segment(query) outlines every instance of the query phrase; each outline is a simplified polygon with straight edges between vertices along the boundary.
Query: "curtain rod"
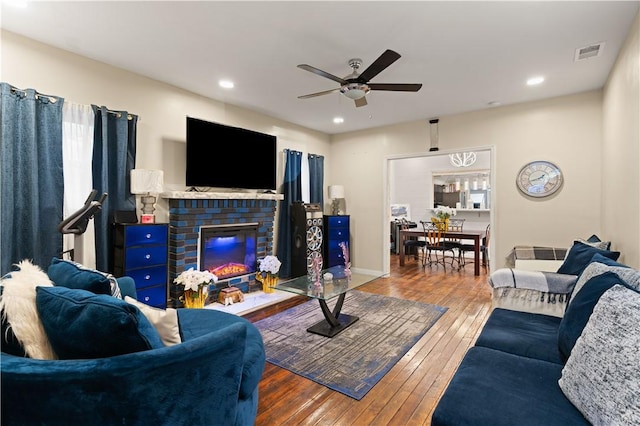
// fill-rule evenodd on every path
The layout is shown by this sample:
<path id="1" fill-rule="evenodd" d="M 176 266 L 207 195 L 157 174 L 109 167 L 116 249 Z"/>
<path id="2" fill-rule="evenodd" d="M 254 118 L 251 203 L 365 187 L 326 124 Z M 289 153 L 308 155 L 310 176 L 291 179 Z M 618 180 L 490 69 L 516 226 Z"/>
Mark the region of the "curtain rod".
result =
<path id="1" fill-rule="evenodd" d="M 48 99 L 52 103 L 56 103 L 59 98 L 49 95 L 42 94 L 34 90 L 36 99 L 43 97 Z M 20 89 L 10 85 L 10 89 L 13 93 L 18 92 L 26 95 L 27 90 Z M 105 108 L 106 112 L 113 114 L 120 118 L 122 117 L 122 112 L 110 110 Z M 132 114 L 127 114 L 127 119 L 132 121 L 133 117 Z M 141 121 L 139 117 L 138 116 L 138 121 Z M 101 109 L 101 106 L 96 108 Z"/>
<path id="2" fill-rule="evenodd" d="M 122 116 L 122 112 L 118 111 L 114 111 L 109 109 L 105 107 L 99 107 L 96 104 L 96 108 L 101 111 L 103 109 L 101 108 L 105 108 L 105 111 L 108 113 L 113 114 L 117 116 L 117 118 L 121 118 Z M 134 115 L 127 113 L 127 118 L 128 120 L 132 120 Z M 141 117 L 138 117 L 138 121 L 141 121 L 140 118 Z"/>
<path id="3" fill-rule="evenodd" d="M 42 94 L 34 90 L 36 99 L 40 98 L 41 97 L 47 98 L 51 103 L 56 103 L 59 99 L 55 97 L 54 96 Z M 26 90 L 19 89 L 13 86 L 10 86 L 10 90 L 15 93 L 15 92 L 19 92 L 25 94 L 26 96 L 27 92 Z"/>

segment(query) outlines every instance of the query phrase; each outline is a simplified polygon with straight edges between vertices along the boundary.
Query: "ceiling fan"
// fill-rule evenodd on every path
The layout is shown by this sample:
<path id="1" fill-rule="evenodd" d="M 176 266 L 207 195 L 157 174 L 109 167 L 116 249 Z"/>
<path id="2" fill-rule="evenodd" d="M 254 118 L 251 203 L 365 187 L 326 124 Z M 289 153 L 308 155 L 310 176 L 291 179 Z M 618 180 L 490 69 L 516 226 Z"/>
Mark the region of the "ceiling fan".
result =
<path id="1" fill-rule="evenodd" d="M 367 68 L 362 73 L 358 74 L 358 70 L 362 64 L 362 59 L 356 58 L 348 60 L 348 65 L 352 68 L 353 72 L 342 79 L 338 77 L 314 67 L 306 64 L 301 64 L 297 67 L 340 83 L 340 87 L 335 89 L 299 96 L 298 99 L 305 99 L 332 93 L 339 91 L 347 97 L 354 100 L 356 107 L 361 107 L 367 105 L 365 95 L 371 90 L 392 91 L 415 92 L 419 91 L 423 84 L 398 84 L 376 83 L 369 83 L 369 81 L 401 57 L 397 52 L 387 49 Z"/>

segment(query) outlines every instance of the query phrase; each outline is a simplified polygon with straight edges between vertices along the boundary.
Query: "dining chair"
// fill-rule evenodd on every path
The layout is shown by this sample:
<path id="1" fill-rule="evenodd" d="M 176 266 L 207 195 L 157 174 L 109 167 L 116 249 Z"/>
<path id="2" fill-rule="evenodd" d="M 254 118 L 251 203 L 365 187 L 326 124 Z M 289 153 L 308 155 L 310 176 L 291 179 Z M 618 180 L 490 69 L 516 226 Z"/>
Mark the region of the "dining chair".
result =
<path id="1" fill-rule="evenodd" d="M 445 252 L 450 251 L 450 249 L 444 245 L 443 231 L 441 227 L 429 221 L 421 221 L 425 234 L 426 242 L 425 251 L 425 255 L 423 259 L 423 266 L 429 265 L 429 266 L 441 264 L 446 271 L 446 259 Z M 438 251 L 442 254 L 441 259 L 438 255 Z M 453 268 L 453 259 L 451 265 Z M 436 260 L 432 260 L 434 256 Z"/>
<path id="2" fill-rule="evenodd" d="M 460 247 L 463 241 L 458 237 L 445 237 L 443 243 L 444 246 L 451 250 L 452 254 L 452 268 L 454 260 L 457 262 L 459 269 L 461 266 L 461 262 L 460 257 L 462 253 Z M 450 218 L 448 222 L 448 231 L 455 232 L 462 232 L 465 219 Z"/>
<path id="3" fill-rule="evenodd" d="M 481 241 L 480 247 L 480 251 L 482 266 L 487 267 L 489 263 L 488 260 L 490 236 L 490 225 L 491 224 L 487 225 L 485 235 Z M 460 247 L 462 266 L 463 268 L 466 264 L 466 257 L 464 254 L 468 252 L 475 252 L 475 244 L 461 244 Z M 478 259 L 474 259 L 474 262 L 479 261 Z"/>
<path id="4" fill-rule="evenodd" d="M 424 248 L 426 245 L 426 241 L 424 237 L 417 237 L 419 238 L 406 239 L 404 242 L 404 249 L 405 255 L 413 254 L 415 259 L 418 260 L 420 253 L 423 253 L 424 257 Z M 409 229 L 409 222 L 403 218 L 400 222 L 400 229 L 405 230 Z M 422 262 L 424 266 L 424 258 Z"/>

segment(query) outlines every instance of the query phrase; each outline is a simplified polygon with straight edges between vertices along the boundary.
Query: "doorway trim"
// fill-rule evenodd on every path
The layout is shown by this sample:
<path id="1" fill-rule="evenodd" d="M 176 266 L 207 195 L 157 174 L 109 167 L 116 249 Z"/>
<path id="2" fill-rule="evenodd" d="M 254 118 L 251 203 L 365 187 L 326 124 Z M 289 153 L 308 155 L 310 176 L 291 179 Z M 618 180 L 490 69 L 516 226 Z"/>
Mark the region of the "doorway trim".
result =
<path id="1" fill-rule="evenodd" d="M 384 223 L 381 227 L 383 234 L 382 241 L 389 241 L 389 237 L 391 217 L 391 198 L 390 178 L 389 174 L 390 168 L 390 162 L 394 160 L 447 155 L 458 152 L 465 151 L 489 151 L 490 155 L 490 182 L 492 190 L 491 193 L 491 209 L 489 215 L 489 221 L 492 231 L 490 235 L 489 246 L 489 270 L 494 270 L 495 260 L 495 224 L 496 211 L 498 207 L 496 193 L 496 148 L 494 144 L 487 146 L 469 147 L 456 149 L 408 154 L 393 155 L 385 157 L 383 161 L 383 209 L 382 216 Z M 390 273 L 390 251 L 389 243 L 382 245 L 383 274 L 388 277 Z"/>

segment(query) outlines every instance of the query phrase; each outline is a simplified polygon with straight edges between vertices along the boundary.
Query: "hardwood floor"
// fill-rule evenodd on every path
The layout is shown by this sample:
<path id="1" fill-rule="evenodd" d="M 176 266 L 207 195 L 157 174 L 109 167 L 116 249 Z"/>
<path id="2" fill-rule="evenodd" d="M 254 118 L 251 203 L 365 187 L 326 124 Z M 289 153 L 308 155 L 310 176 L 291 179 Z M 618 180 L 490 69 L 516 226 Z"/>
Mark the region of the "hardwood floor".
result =
<path id="1" fill-rule="evenodd" d="M 414 300 L 449 307 L 447 311 L 423 337 L 374 387 L 362 400 L 358 401 L 267 362 L 259 387 L 259 404 L 256 425 L 429 425 L 432 413 L 439 398 L 467 350 L 474 342 L 489 314 L 491 303 L 486 269 L 482 268 L 480 277 L 473 276 L 473 264 L 469 264 L 461 271 L 443 271 L 442 266 L 423 269 L 415 260 L 409 259 L 404 267 L 399 267 L 397 256 L 392 256 L 390 277 L 382 278 L 360 287 L 361 291 Z M 308 300 L 300 296 L 284 302 L 247 315 L 249 321 L 256 321 Z"/>

